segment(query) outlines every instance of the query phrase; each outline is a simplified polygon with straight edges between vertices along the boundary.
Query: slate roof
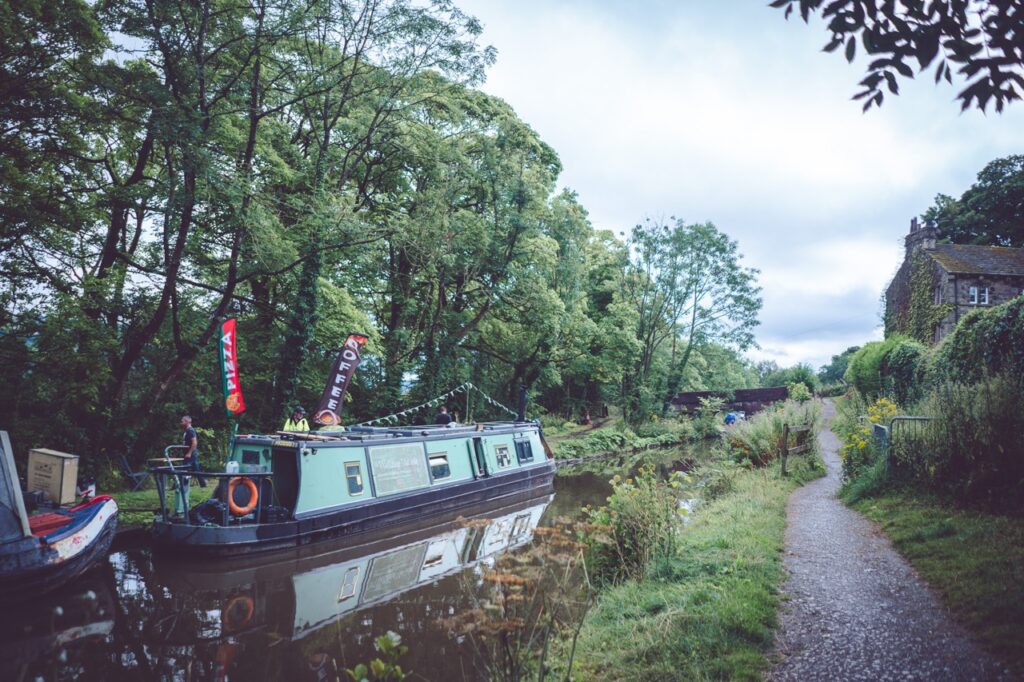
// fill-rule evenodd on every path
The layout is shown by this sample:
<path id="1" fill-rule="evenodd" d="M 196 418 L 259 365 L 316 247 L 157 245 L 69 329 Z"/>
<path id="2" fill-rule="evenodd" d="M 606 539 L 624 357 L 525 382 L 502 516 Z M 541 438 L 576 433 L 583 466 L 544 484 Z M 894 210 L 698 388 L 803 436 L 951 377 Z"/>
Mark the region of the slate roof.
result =
<path id="1" fill-rule="evenodd" d="M 933 249 L 928 250 L 928 254 L 947 272 L 961 274 L 979 274 L 1024 276 L 1024 249 L 1007 247 L 951 244 L 939 244 Z"/>

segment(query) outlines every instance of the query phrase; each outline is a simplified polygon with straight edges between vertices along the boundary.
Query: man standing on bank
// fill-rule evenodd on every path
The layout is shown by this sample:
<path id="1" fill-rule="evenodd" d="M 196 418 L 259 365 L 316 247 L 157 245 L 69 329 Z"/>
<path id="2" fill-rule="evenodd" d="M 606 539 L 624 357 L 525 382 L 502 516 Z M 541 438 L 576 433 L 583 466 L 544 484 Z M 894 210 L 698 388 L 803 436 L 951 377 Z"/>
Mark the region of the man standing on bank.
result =
<path id="1" fill-rule="evenodd" d="M 307 411 L 301 406 L 296 406 L 293 411 L 291 417 L 287 419 L 282 430 L 290 432 L 308 432 L 310 429 L 309 424 L 305 416 Z"/>
<path id="2" fill-rule="evenodd" d="M 452 417 L 448 414 L 446 406 L 441 405 L 439 412 L 435 419 L 435 423 L 441 425 L 449 425 L 452 421 Z"/>
<path id="3" fill-rule="evenodd" d="M 184 429 L 182 445 L 188 449 L 184 455 L 184 468 L 190 470 L 195 471 L 199 487 L 206 487 L 205 479 L 198 473 L 201 471 L 198 459 L 198 438 L 197 433 L 192 426 L 192 418 L 188 415 L 181 417 L 181 427 Z"/>

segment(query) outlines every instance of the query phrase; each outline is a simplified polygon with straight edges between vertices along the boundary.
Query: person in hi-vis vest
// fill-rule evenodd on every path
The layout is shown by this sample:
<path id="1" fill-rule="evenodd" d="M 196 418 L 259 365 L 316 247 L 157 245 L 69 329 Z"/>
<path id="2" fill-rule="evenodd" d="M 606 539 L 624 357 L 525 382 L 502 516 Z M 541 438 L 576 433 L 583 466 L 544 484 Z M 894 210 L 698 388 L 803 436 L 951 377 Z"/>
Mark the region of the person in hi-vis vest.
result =
<path id="1" fill-rule="evenodd" d="M 308 432 L 310 429 L 309 424 L 305 416 L 306 412 L 304 408 L 300 406 L 296 406 L 290 418 L 286 420 L 283 429 L 284 431 L 303 432 Z"/>

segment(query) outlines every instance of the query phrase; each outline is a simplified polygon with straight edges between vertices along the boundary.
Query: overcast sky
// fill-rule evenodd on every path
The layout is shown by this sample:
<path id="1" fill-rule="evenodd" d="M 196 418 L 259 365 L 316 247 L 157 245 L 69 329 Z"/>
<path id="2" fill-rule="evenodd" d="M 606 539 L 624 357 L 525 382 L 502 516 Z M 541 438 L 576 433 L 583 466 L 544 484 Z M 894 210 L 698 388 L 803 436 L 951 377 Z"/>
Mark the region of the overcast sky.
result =
<path id="1" fill-rule="evenodd" d="M 803 361 L 818 367 L 849 346 L 880 337 L 880 296 L 902 258 L 902 242 L 911 218 L 928 208 L 937 192 L 959 196 L 990 159 L 1023 152 L 1024 104 L 1003 114 L 959 113 L 955 87 L 934 85 L 930 74 L 900 85 L 903 93 L 865 115 L 851 98 L 863 73 L 864 61 L 849 65 L 841 55 L 820 52 L 828 37 L 820 22 L 807 26 L 767 7 L 767 0 L 668 0 L 652 2 L 561 0 L 455 0 L 484 24 L 483 42 L 498 48 L 498 60 L 482 89 L 505 100 L 559 153 L 564 169 L 559 184 L 577 191 L 596 228 L 626 233 L 643 218 L 677 216 L 689 222 L 710 221 L 738 242 L 746 264 L 759 269 L 764 301 L 754 359 L 772 359 L 784 367 Z"/>

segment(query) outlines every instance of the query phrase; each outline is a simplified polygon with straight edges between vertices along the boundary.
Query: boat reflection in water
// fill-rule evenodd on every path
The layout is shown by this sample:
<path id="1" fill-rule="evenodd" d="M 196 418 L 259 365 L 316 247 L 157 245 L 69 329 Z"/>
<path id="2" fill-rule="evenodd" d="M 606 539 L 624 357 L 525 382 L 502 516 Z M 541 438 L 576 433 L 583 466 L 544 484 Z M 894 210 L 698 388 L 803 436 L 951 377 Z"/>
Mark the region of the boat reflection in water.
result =
<path id="1" fill-rule="evenodd" d="M 453 521 L 387 538 L 377 538 L 354 548 L 315 546 L 309 554 L 297 549 L 284 557 L 264 557 L 250 565 L 234 562 L 171 563 L 162 559 L 153 567 L 163 585 L 150 587 L 149 591 L 173 594 L 173 615 L 166 610 L 150 614 L 145 626 L 147 649 L 157 656 L 169 655 L 178 667 L 186 655 L 194 677 L 248 676 L 256 680 L 285 676 L 309 679 L 334 679 L 337 670 L 376 658 L 372 640 L 390 630 L 399 633 L 410 650 L 399 664 L 426 679 L 476 679 L 469 656 L 439 623 L 441 619 L 471 606 L 465 583 L 457 574 L 507 551 L 527 545 L 552 498 L 551 494 L 522 500 L 512 506 L 473 509 L 469 516 L 489 519 L 488 523 L 463 525 Z"/>

